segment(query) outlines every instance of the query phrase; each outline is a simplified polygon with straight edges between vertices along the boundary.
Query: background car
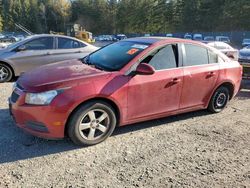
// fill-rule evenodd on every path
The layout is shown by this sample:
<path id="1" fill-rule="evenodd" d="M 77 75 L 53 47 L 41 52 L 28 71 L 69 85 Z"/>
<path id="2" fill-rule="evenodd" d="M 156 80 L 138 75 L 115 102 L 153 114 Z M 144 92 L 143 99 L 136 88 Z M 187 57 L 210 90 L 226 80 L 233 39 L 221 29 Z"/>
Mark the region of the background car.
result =
<path id="1" fill-rule="evenodd" d="M 4 35 L 0 33 L 0 39 L 2 39 L 6 37 Z"/>
<path id="2" fill-rule="evenodd" d="M 211 42 L 209 43 L 208 44 L 208 45 L 213 47 L 217 49 L 222 52 L 230 58 L 234 60 L 238 61 L 239 55 L 239 51 L 228 44 L 224 42 Z"/>
<path id="3" fill-rule="evenodd" d="M 184 35 L 184 39 L 192 40 L 192 35 L 187 33 Z"/>
<path id="4" fill-rule="evenodd" d="M 40 67 L 21 76 L 18 80 L 9 101 L 10 111 L 19 127 L 36 136 L 48 138 L 62 138 L 68 135 L 75 144 L 82 145 L 91 145 L 100 143 L 109 137 L 116 127 L 191 111 L 205 109 L 215 113 L 221 112 L 226 106 L 229 100 L 235 96 L 240 89 L 242 68 L 238 62 L 231 60 L 217 50 L 199 42 L 172 38 L 152 37 L 144 37 L 123 40 L 109 45 L 89 55 L 82 59 L 67 61 Z"/>
<path id="5" fill-rule="evenodd" d="M 250 45 L 244 48 L 239 51 L 239 62 L 242 63 L 250 63 Z"/>
<path id="6" fill-rule="evenodd" d="M 25 38 L 25 36 L 23 35 L 18 35 L 15 37 L 19 40 L 18 41 L 24 40 Z"/>
<path id="7" fill-rule="evenodd" d="M 202 41 L 203 39 L 203 38 L 202 34 L 194 34 L 193 36 L 193 40 L 198 41 Z"/>
<path id="8" fill-rule="evenodd" d="M 229 44 L 230 42 L 230 38 L 226 36 L 216 36 L 216 41 L 224 42 Z"/>
<path id="9" fill-rule="evenodd" d="M 56 62 L 65 60 L 81 58 L 94 51 L 99 48 L 74 38 L 64 36 L 60 35 L 52 35 L 44 34 L 42 35 L 34 35 L 27 38 L 19 42 L 8 45 L 6 48 L 0 50 L 0 70 L 3 70 L 0 73 L 0 82 L 6 82 L 11 80 L 14 76 L 18 76 L 24 72 L 25 72 L 36 67 Z"/>
<path id="10" fill-rule="evenodd" d="M 205 36 L 203 41 L 204 43 L 208 43 L 216 40 L 215 39 L 213 36 Z"/>
<path id="11" fill-rule="evenodd" d="M 168 33 L 167 32 L 166 37 L 174 37 L 172 33 Z"/>
<path id="12" fill-rule="evenodd" d="M 127 38 L 128 37 L 124 34 L 117 34 L 116 36 L 117 40 L 122 40 Z"/>
<path id="13" fill-rule="evenodd" d="M 250 46 L 248 46 L 244 48 L 239 51 L 239 62 L 243 67 L 243 77 L 245 77 L 249 79 L 250 77 Z"/>
<path id="14" fill-rule="evenodd" d="M 242 43 L 242 47 L 250 46 L 250 39 L 243 39 Z"/>

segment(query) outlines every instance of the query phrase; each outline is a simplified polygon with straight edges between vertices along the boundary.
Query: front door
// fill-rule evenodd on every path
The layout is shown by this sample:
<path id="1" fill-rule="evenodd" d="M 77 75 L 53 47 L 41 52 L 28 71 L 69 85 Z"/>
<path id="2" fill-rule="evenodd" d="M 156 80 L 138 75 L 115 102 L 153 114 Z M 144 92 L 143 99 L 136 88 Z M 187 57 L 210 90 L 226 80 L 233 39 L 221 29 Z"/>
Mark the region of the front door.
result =
<path id="1" fill-rule="evenodd" d="M 149 116 L 157 115 L 168 112 L 177 110 L 179 106 L 183 80 L 183 69 L 178 67 L 178 59 L 177 45 L 168 45 L 157 50 L 153 53 L 148 55 L 142 62 L 147 63 L 154 67 L 156 71 L 153 75 L 136 75 L 132 77 L 129 82 L 128 95 L 128 119 L 131 120 L 142 118 L 146 118 Z"/>
<path id="2" fill-rule="evenodd" d="M 54 37 L 41 37 L 28 42 L 22 46 L 26 48 L 22 51 L 16 51 L 9 59 L 15 63 L 15 68 L 21 72 L 25 72 L 31 69 L 53 62 L 53 60 L 49 55 L 52 50 L 53 50 L 54 46 Z"/>

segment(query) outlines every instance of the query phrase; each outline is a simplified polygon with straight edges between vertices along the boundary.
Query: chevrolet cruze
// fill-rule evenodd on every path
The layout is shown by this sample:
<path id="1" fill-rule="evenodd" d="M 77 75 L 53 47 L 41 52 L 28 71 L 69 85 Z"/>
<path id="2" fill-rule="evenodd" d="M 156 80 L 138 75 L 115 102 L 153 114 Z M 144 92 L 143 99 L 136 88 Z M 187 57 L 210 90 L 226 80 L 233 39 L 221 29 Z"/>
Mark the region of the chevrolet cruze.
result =
<path id="1" fill-rule="evenodd" d="M 107 46 L 81 59 L 60 62 L 35 69 L 22 75 L 16 83 L 9 101 L 10 107 L 10 112 L 18 126 L 28 132 L 39 137 L 57 139 L 69 136 L 73 142 L 79 145 L 93 145 L 101 142 L 111 135 L 115 127 L 192 111 L 203 109 L 207 109 L 215 113 L 222 111 L 230 100 L 234 97 L 240 88 L 242 68 L 237 61 L 231 60 L 223 54 L 215 49 L 198 42 L 180 39 L 146 37 L 148 38 L 133 38 L 120 41 Z"/>

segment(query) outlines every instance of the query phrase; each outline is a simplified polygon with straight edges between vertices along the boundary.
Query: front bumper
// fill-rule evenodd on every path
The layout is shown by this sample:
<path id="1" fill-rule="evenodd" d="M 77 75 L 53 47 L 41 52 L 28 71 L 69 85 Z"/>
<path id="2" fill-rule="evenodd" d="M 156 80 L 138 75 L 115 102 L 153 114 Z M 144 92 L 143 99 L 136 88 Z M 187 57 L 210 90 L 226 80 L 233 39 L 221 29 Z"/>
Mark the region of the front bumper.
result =
<path id="1" fill-rule="evenodd" d="M 10 114 L 13 118 L 17 126 L 29 133 L 35 136 L 50 139 L 60 139 L 64 137 L 64 131 L 66 120 L 67 115 L 59 109 L 54 106 L 41 106 L 29 105 L 25 104 L 25 93 L 19 89 L 15 89 L 12 94 L 12 95 L 9 99 L 9 108 Z"/>

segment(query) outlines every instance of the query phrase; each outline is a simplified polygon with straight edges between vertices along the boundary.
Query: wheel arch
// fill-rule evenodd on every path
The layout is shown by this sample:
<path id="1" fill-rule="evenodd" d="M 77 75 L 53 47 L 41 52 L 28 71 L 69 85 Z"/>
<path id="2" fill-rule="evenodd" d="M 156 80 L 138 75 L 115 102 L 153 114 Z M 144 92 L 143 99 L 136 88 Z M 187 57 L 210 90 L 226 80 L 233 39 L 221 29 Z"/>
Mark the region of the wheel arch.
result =
<path id="1" fill-rule="evenodd" d="M 226 87 L 229 91 L 229 100 L 231 100 L 233 98 L 235 86 L 230 82 L 225 82 L 221 84 L 216 88 L 215 92 L 218 88 L 222 87 Z"/>
<path id="2" fill-rule="evenodd" d="M 119 125 L 121 118 L 120 120 L 121 116 L 121 112 L 120 109 L 116 103 L 112 100 L 104 97 L 94 97 L 96 98 L 92 98 L 85 101 L 77 105 L 70 113 L 67 119 L 64 130 L 64 135 L 67 135 L 67 131 L 69 123 L 68 123 L 72 116 L 75 112 L 76 111 L 83 105 L 91 102 L 97 101 L 104 102 L 108 104 L 114 109 L 115 115 L 117 119 L 117 126 Z"/>
<path id="3" fill-rule="evenodd" d="M 221 83 L 216 87 L 215 88 L 212 93 L 211 93 L 208 101 L 206 107 L 208 107 L 210 101 L 214 94 L 217 89 L 224 86 L 225 87 L 229 90 L 229 100 L 231 100 L 234 94 L 234 91 L 235 87 L 233 83 L 229 81 L 226 81 Z"/>

